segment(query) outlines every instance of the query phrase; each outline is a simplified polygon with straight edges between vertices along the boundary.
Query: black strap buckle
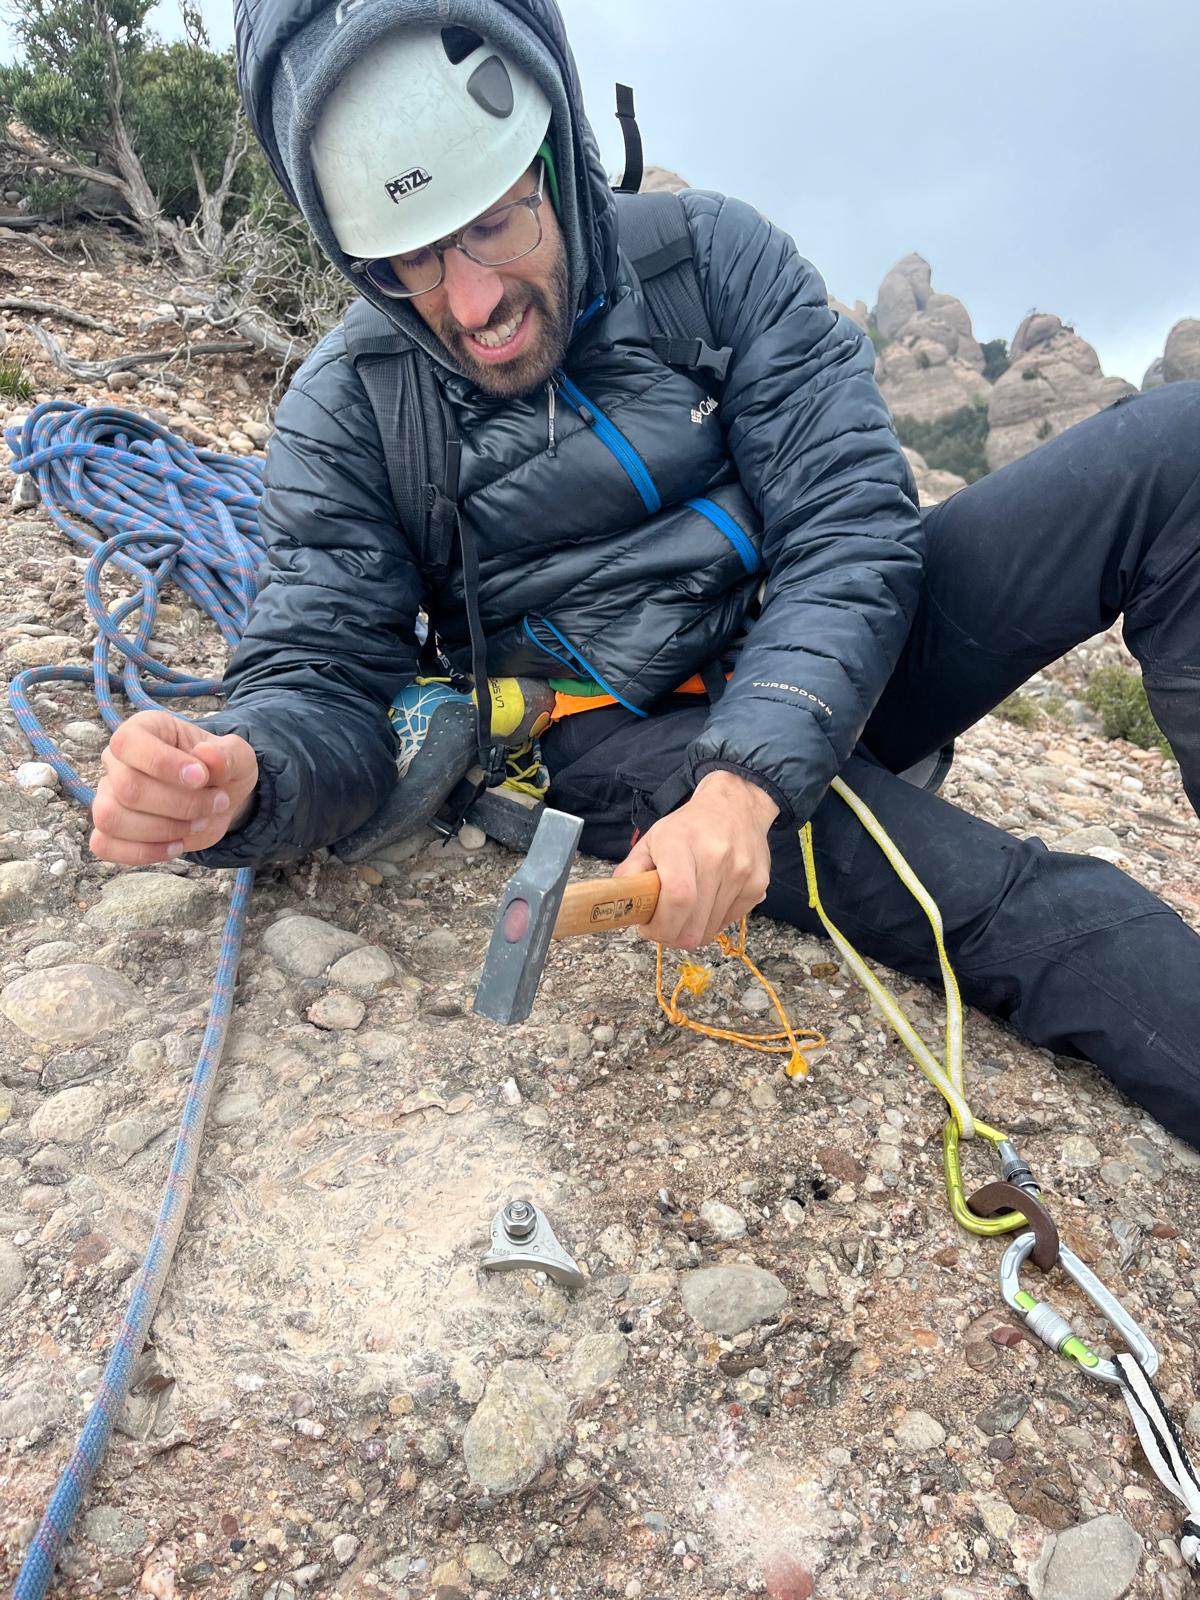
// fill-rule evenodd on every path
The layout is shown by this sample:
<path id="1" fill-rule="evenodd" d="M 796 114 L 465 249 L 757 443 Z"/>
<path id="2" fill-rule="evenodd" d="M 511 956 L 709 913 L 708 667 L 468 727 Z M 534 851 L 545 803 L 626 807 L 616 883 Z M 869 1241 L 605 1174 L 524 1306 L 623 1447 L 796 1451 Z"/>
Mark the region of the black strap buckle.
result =
<path id="1" fill-rule="evenodd" d="M 724 383 L 733 352 L 731 347 L 713 348 L 702 339 L 676 339 L 656 336 L 651 341 L 652 348 L 667 365 L 691 371 L 707 372 L 719 383 Z"/>

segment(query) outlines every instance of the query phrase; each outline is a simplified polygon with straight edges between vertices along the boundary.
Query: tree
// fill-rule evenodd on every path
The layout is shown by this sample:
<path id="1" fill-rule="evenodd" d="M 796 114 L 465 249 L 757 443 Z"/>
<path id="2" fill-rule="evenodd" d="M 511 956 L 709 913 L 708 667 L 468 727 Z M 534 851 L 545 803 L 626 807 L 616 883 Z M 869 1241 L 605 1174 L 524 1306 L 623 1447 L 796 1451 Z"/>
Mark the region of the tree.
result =
<path id="1" fill-rule="evenodd" d="M 321 316 L 306 321 L 304 300 L 296 307 L 298 285 L 318 285 L 315 303 L 336 313 L 345 297 L 325 280 L 329 276 L 302 224 L 289 211 L 241 116 L 232 52 L 214 53 L 194 0 L 181 0 L 187 40 L 168 46 L 149 33 L 145 24 L 153 0 L 24 0 L 12 21 L 23 59 L 0 69 L 0 155 L 27 172 L 68 180 L 81 192 L 100 186 L 146 247 L 174 258 L 186 276 L 212 288 L 211 320 L 233 328 L 283 364 L 296 360 L 320 328 Z M 286 291 L 295 314 L 289 327 L 271 303 L 272 286 Z"/>
<path id="2" fill-rule="evenodd" d="M 981 346 L 984 362 L 983 375 L 987 381 L 994 383 L 1007 370 L 1010 363 L 1007 340 L 1003 338 L 997 338 L 984 342 Z"/>
<path id="3" fill-rule="evenodd" d="M 971 404 L 931 421 L 919 421 L 910 417 L 900 416 L 895 419 L 896 430 L 902 444 L 919 452 L 930 467 L 957 473 L 971 484 L 988 473 L 985 449 L 988 426 L 986 405 Z"/>

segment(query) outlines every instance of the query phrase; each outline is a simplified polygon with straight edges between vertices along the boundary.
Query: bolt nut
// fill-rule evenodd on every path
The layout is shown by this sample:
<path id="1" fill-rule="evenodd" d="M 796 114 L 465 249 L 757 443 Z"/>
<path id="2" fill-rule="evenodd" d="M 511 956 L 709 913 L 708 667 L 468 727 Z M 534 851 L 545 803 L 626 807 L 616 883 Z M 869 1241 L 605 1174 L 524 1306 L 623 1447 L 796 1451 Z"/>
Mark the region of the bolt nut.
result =
<path id="1" fill-rule="evenodd" d="M 504 1208 L 503 1217 L 504 1228 L 508 1237 L 515 1241 L 528 1240 L 537 1229 L 537 1215 L 535 1209 L 529 1202 L 522 1200 L 513 1200 Z"/>

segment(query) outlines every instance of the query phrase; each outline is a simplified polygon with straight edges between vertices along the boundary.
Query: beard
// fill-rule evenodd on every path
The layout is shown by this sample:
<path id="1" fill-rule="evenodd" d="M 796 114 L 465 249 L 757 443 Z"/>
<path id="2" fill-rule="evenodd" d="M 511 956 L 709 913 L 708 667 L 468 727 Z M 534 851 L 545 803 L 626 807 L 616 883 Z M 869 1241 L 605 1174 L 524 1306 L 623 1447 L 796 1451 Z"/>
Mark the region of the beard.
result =
<path id="1" fill-rule="evenodd" d="M 449 314 L 433 329 L 469 379 L 483 392 L 499 397 L 515 397 L 530 394 L 543 386 L 565 357 L 570 331 L 568 312 L 568 273 L 564 250 L 559 250 L 553 262 L 547 286 L 524 282 L 511 293 L 506 292 L 488 321 L 494 327 L 522 315 L 531 306 L 537 323 L 526 348 L 509 362 L 489 363 L 478 360 L 471 350 L 467 333 Z"/>

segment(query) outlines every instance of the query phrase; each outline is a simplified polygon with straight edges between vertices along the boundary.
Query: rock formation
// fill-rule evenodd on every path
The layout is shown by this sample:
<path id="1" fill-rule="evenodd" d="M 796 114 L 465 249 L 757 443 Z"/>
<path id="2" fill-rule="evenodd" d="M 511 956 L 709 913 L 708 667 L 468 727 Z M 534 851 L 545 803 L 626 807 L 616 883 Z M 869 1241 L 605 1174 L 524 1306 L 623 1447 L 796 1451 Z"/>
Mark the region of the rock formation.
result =
<path id="1" fill-rule="evenodd" d="M 865 331 L 868 329 L 870 315 L 869 310 L 864 301 L 857 299 L 852 307 L 843 302 L 834 296 L 829 295 L 829 305 L 834 311 L 847 317 Z"/>
<path id="2" fill-rule="evenodd" d="M 1142 393 L 1168 382 L 1200 380 L 1200 319 L 1182 319 L 1169 331 L 1163 355 L 1155 359 L 1146 370 L 1141 385 Z"/>
<path id="3" fill-rule="evenodd" d="M 641 192 L 678 192 L 689 187 L 689 182 L 674 171 L 657 166 L 646 166 L 641 186 Z"/>
<path id="4" fill-rule="evenodd" d="M 991 471 L 1023 456 L 1038 445 L 1122 397 L 1137 391 L 1124 379 L 1104 377 L 1096 351 L 1055 315 L 1034 311 L 1022 321 L 1010 346 L 1010 367 L 991 388 L 988 409 L 989 431 L 986 444 L 987 465 Z"/>
<path id="5" fill-rule="evenodd" d="M 958 490 L 967 486 L 967 480 L 953 472 L 929 467 L 924 457 L 915 450 L 905 447 L 904 453 L 912 468 L 917 485 L 920 503 L 923 507 L 940 503 Z"/>
<path id="6" fill-rule="evenodd" d="M 983 375 L 984 353 L 974 337 L 969 312 L 955 296 L 932 291 L 930 267 L 920 255 L 910 254 L 897 263 L 883 279 L 874 313 L 875 329 L 888 341 L 877 357 L 876 374 L 882 391 L 894 415 L 926 423 L 975 403 L 986 403 L 991 389 Z"/>
<path id="7" fill-rule="evenodd" d="M 1185 319 L 1175 324 L 1168 335 L 1162 360 L 1162 379 L 1166 383 L 1189 380 L 1200 380 L 1200 319 Z"/>

